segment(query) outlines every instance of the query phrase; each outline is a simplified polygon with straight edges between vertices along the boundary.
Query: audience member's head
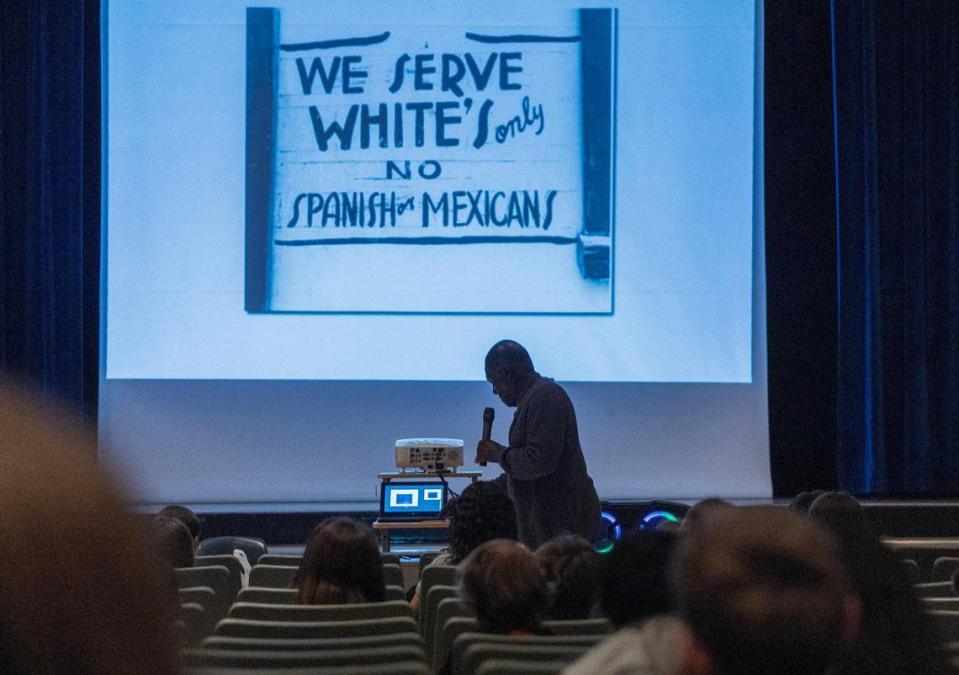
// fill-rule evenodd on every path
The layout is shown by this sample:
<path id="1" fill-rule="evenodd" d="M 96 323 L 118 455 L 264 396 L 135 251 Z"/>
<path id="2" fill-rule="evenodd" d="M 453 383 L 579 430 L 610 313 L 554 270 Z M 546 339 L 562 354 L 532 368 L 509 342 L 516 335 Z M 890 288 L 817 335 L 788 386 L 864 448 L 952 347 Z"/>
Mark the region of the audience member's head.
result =
<path id="1" fill-rule="evenodd" d="M 799 492 L 790 502 L 789 507 L 802 513 L 807 513 L 813 502 L 821 495 L 826 493 L 826 490 L 818 490 Z"/>
<path id="2" fill-rule="evenodd" d="M 0 672 L 140 673 L 177 673 L 174 633 L 163 585 L 167 581 L 151 562 L 140 526 L 120 506 L 126 501 L 97 465 L 95 441 L 60 414 L 10 388 L 0 386 L 0 538 L 5 544 L 0 569 Z"/>
<path id="3" fill-rule="evenodd" d="M 194 552 L 199 545 L 201 528 L 200 521 L 197 515 L 190 509 L 184 506 L 178 505 L 167 505 L 156 515 L 172 517 L 183 523 L 188 529 L 192 538 Z"/>
<path id="4" fill-rule="evenodd" d="M 681 523 L 680 530 L 685 531 L 696 528 L 701 522 L 705 518 L 710 514 L 719 510 L 735 508 L 733 504 L 727 501 L 717 497 L 710 497 L 702 500 L 693 505 L 686 513 Z"/>
<path id="5" fill-rule="evenodd" d="M 590 543 L 581 537 L 572 535 L 565 535 L 553 539 L 541 545 L 535 553 L 546 578 L 549 591 L 549 618 L 557 620 L 585 619 L 589 617 L 597 600 L 599 587 L 599 556 Z"/>
<path id="6" fill-rule="evenodd" d="M 299 604 L 350 604 L 383 601 L 385 590 L 382 562 L 373 532 L 363 523 L 347 518 L 330 518 L 320 523 L 311 534 L 300 566 L 292 584 L 299 589 L 298 600 Z"/>
<path id="7" fill-rule="evenodd" d="M 696 637 L 690 655 L 691 670 L 702 672 L 747 675 L 763 673 L 798 674 L 821 674 L 838 658 L 859 629 L 859 607 L 832 541 L 810 521 L 790 510 L 771 507 L 752 507 L 717 510 L 683 536 L 676 554 L 673 578 L 681 611 Z"/>
<path id="8" fill-rule="evenodd" d="M 194 541 L 186 525 L 179 520 L 170 516 L 158 515 L 151 519 L 149 526 L 149 538 L 151 547 L 157 558 L 167 563 L 173 568 L 190 567 L 194 565 Z"/>
<path id="9" fill-rule="evenodd" d="M 945 672 L 942 654 L 937 648 L 935 632 L 915 593 L 905 568 L 895 554 L 881 543 L 869 527 L 863 507 L 849 494 L 838 492 L 829 492 L 818 496 L 808 510 L 808 517 L 833 535 L 839 546 L 843 563 L 850 577 L 853 588 L 862 602 L 862 633 L 854 648 L 835 673 L 934 673 Z"/>
<path id="10" fill-rule="evenodd" d="M 825 492 L 817 497 L 808 508 L 808 515 L 827 529 L 841 542 L 852 541 L 858 541 L 871 535 L 864 509 L 854 497 L 844 492 Z"/>
<path id="11" fill-rule="evenodd" d="M 611 552 L 603 556 L 600 579 L 600 603 L 603 614 L 618 628 L 642 621 L 652 616 L 669 613 L 675 608 L 669 577 L 669 567 L 678 537 L 675 532 L 654 530 L 641 532 L 620 540 Z"/>
<path id="12" fill-rule="evenodd" d="M 448 534 L 451 564 L 459 564 L 479 545 L 494 539 L 517 539 L 517 522 L 515 510 L 511 500 L 497 484 L 487 481 L 479 481 L 469 484 L 457 499 L 455 505 L 451 510 Z"/>
<path id="13" fill-rule="evenodd" d="M 532 552 L 522 544 L 513 540 L 500 539 L 487 542 L 474 550 L 462 564 L 460 576 L 460 592 L 464 603 L 475 611 L 480 631 L 503 634 L 518 633 L 535 633 L 539 631 L 547 609 L 547 595 L 546 580 Z"/>

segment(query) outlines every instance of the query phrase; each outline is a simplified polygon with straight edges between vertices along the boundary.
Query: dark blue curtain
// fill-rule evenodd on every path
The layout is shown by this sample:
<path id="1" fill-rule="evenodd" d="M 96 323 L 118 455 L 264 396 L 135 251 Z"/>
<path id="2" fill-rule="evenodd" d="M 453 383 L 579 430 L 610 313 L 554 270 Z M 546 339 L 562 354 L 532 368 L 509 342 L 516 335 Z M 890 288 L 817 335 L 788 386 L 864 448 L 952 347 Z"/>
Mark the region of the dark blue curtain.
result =
<path id="1" fill-rule="evenodd" d="M 835 0 L 833 9 L 834 84 L 836 147 L 838 327 L 837 462 L 839 486 L 854 492 L 880 494 L 930 494 L 959 492 L 959 143 L 959 7 L 954 0 Z"/>
<path id="2" fill-rule="evenodd" d="M 0 4 L 0 376 L 20 380 L 90 416 L 95 415 L 98 371 L 99 205 L 99 3 L 81 0 L 34 1 L 6 0 Z"/>

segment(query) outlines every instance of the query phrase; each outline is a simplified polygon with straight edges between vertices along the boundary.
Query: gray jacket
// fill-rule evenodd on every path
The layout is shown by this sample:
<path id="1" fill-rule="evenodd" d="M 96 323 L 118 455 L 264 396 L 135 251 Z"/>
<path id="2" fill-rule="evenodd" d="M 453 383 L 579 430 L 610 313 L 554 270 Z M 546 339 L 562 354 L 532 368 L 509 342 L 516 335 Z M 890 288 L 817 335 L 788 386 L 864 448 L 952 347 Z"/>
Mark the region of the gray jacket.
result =
<path id="1" fill-rule="evenodd" d="M 601 530 L 599 498 L 589 474 L 580 444 L 574 408 L 566 392 L 552 380 L 535 374 L 533 381 L 520 398 L 509 433 L 509 446 L 504 452 L 500 463 L 509 478 L 509 492 L 517 510 L 519 539 L 533 549 L 560 534 L 577 534 L 589 540 L 597 539 Z"/>

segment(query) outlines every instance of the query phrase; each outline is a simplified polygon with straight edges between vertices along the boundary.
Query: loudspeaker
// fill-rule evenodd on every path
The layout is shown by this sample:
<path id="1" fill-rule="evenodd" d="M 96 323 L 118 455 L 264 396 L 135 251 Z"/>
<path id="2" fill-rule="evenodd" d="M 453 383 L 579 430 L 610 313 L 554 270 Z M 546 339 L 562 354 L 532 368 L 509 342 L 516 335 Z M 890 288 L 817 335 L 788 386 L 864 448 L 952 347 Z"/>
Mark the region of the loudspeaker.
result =
<path id="1" fill-rule="evenodd" d="M 652 501 L 601 501 L 603 523 L 606 527 L 605 540 L 597 544 L 597 550 L 601 553 L 607 553 L 614 548 L 617 541 L 631 533 L 663 527 L 677 527 L 690 507 L 683 503 L 668 501 L 654 500 Z"/>

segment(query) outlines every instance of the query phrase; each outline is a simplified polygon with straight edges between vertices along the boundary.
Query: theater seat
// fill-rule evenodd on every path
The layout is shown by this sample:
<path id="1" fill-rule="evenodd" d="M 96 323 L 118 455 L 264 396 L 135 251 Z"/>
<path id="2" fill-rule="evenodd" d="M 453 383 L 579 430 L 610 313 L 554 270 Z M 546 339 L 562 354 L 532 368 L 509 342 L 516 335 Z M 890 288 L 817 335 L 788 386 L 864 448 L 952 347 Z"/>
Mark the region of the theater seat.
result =
<path id="1" fill-rule="evenodd" d="M 282 668 L 282 675 L 428 675 L 429 671 L 425 663 L 417 661 L 405 661 L 388 664 L 379 664 L 306 668 Z M 187 675 L 274 675 L 278 672 L 276 668 L 232 668 L 189 668 L 184 671 Z"/>
<path id="2" fill-rule="evenodd" d="M 196 552 L 198 556 L 232 554 L 236 548 L 243 551 L 251 565 L 256 565 L 260 557 L 268 552 L 266 544 L 262 539 L 247 537 L 224 536 L 204 539 L 200 543 Z"/>
<path id="3" fill-rule="evenodd" d="M 309 638 L 313 639 L 358 637 L 374 635 L 386 635 L 402 633 L 418 634 L 415 621 L 408 617 L 392 617 L 379 619 L 352 621 L 312 622 L 295 622 L 263 621 L 227 618 L 222 620 L 217 624 L 214 634 L 218 636 L 248 637 L 272 639 L 277 638 Z"/>
<path id="4" fill-rule="evenodd" d="M 419 662 L 425 664 L 425 655 L 420 647 L 412 645 L 396 645 L 385 647 L 370 647 L 359 649 L 330 649 L 314 651 L 258 651 L 191 648 L 181 651 L 182 661 L 185 667 L 258 668 L 288 668 L 293 667 L 306 668 L 392 664 L 396 662 Z"/>
<path id="5" fill-rule="evenodd" d="M 268 588 L 290 588 L 292 584 L 298 568 L 293 567 L 270 565 L 255 565 L 250 572 L 249 586 Z"/>
<path id="6" fill-rule="evenodd" d="M 560 673 L 568 664 L 564 660 L 543 662 L 511 659 L 505 658 L 491 658 L 482 662 L 476 671 L 476 675 L 552 675 Z"/>
<path id="7" fill-rule="evenodd" d="M 241 580 L 244 570 L 239 560 L 233 554 L 224 554 L 220 555 L 196 556 L 194 566 L 198 567 L 215 566 L 221 566 L 225 567 L 230 571 L 232 581 L 235 587 L 239 589 L 241 586 Z"/>
<path id="8" fill-rule="evenodd" d="M 431 587 L 424 597 L 424 601 L 420 608 L 420 622 L 421 634 L 429 645 L 431 637 L 435 632 L 436 615 L 439 603 L 445 599 L 458 597 L 458 592 L 455 586 L 436 585 Z"/>
<path id="9" fill-rule="evenodd" d="M 959 597 L 955 595 L 952 582 L 950 581 L 938 582 L 922 583 L 914 585 L 915 593 L 920 597 Z"/>
<path id="10" fill-rule="evenodd" d="M 399 564 L 383 564 L 383 570 L 384 584 L 387 585 L 402 587 L 404 586 L 404 580 L 402 570 Z"/>
<path id="11" fill-rule="evenodd" d="M 283 651 L 337 649 L 359 649 L 376 646 L 411 645 L 423 648 L 423 642 L 419 635 L 408 633 L 399 633 L 397 634 L 368 636 L 349 638 L 330 638 L 270 639 L 212 636 L 204 639 L 200 646 L 207 649 L 250 650 Z"/>
<path id="12" fill-rule="evenodd" d="M 215 594 L 215 604 L 213 610 L 214 621 L 218 620 L 226 615 L 236 596 L 238 589 L 237 580 L 232 576 L 227 568 L 222 566 L 208 566 L 204 567 L 196 567 L 178 568 L 174 571 L 177 588 L 189 588 L 202 587 L 211 588 Z"/>
<path id="13" fill-rule="evenodd" d="M 402 601 L 388 602 L 332 605 L 282 605 L 237 602 L 230 608 L 229 617 L 234 618 L 271 621 L 336 621 L 372 619 L 394 617 L 414 617 L 408 602 Z"/>
<path id="14" fill-rule="evenodd" d="M 598 636 L 563 636 L 529 637 L 491 635 L 481 633 L 466 633 L 456 638 L 452 650 L 453 675 L 473 675 L 485 661 L 496 659 L 520 660 L 542 664 L 555 664 L 559 669 L 581 657 L 602 639 Z"/>

